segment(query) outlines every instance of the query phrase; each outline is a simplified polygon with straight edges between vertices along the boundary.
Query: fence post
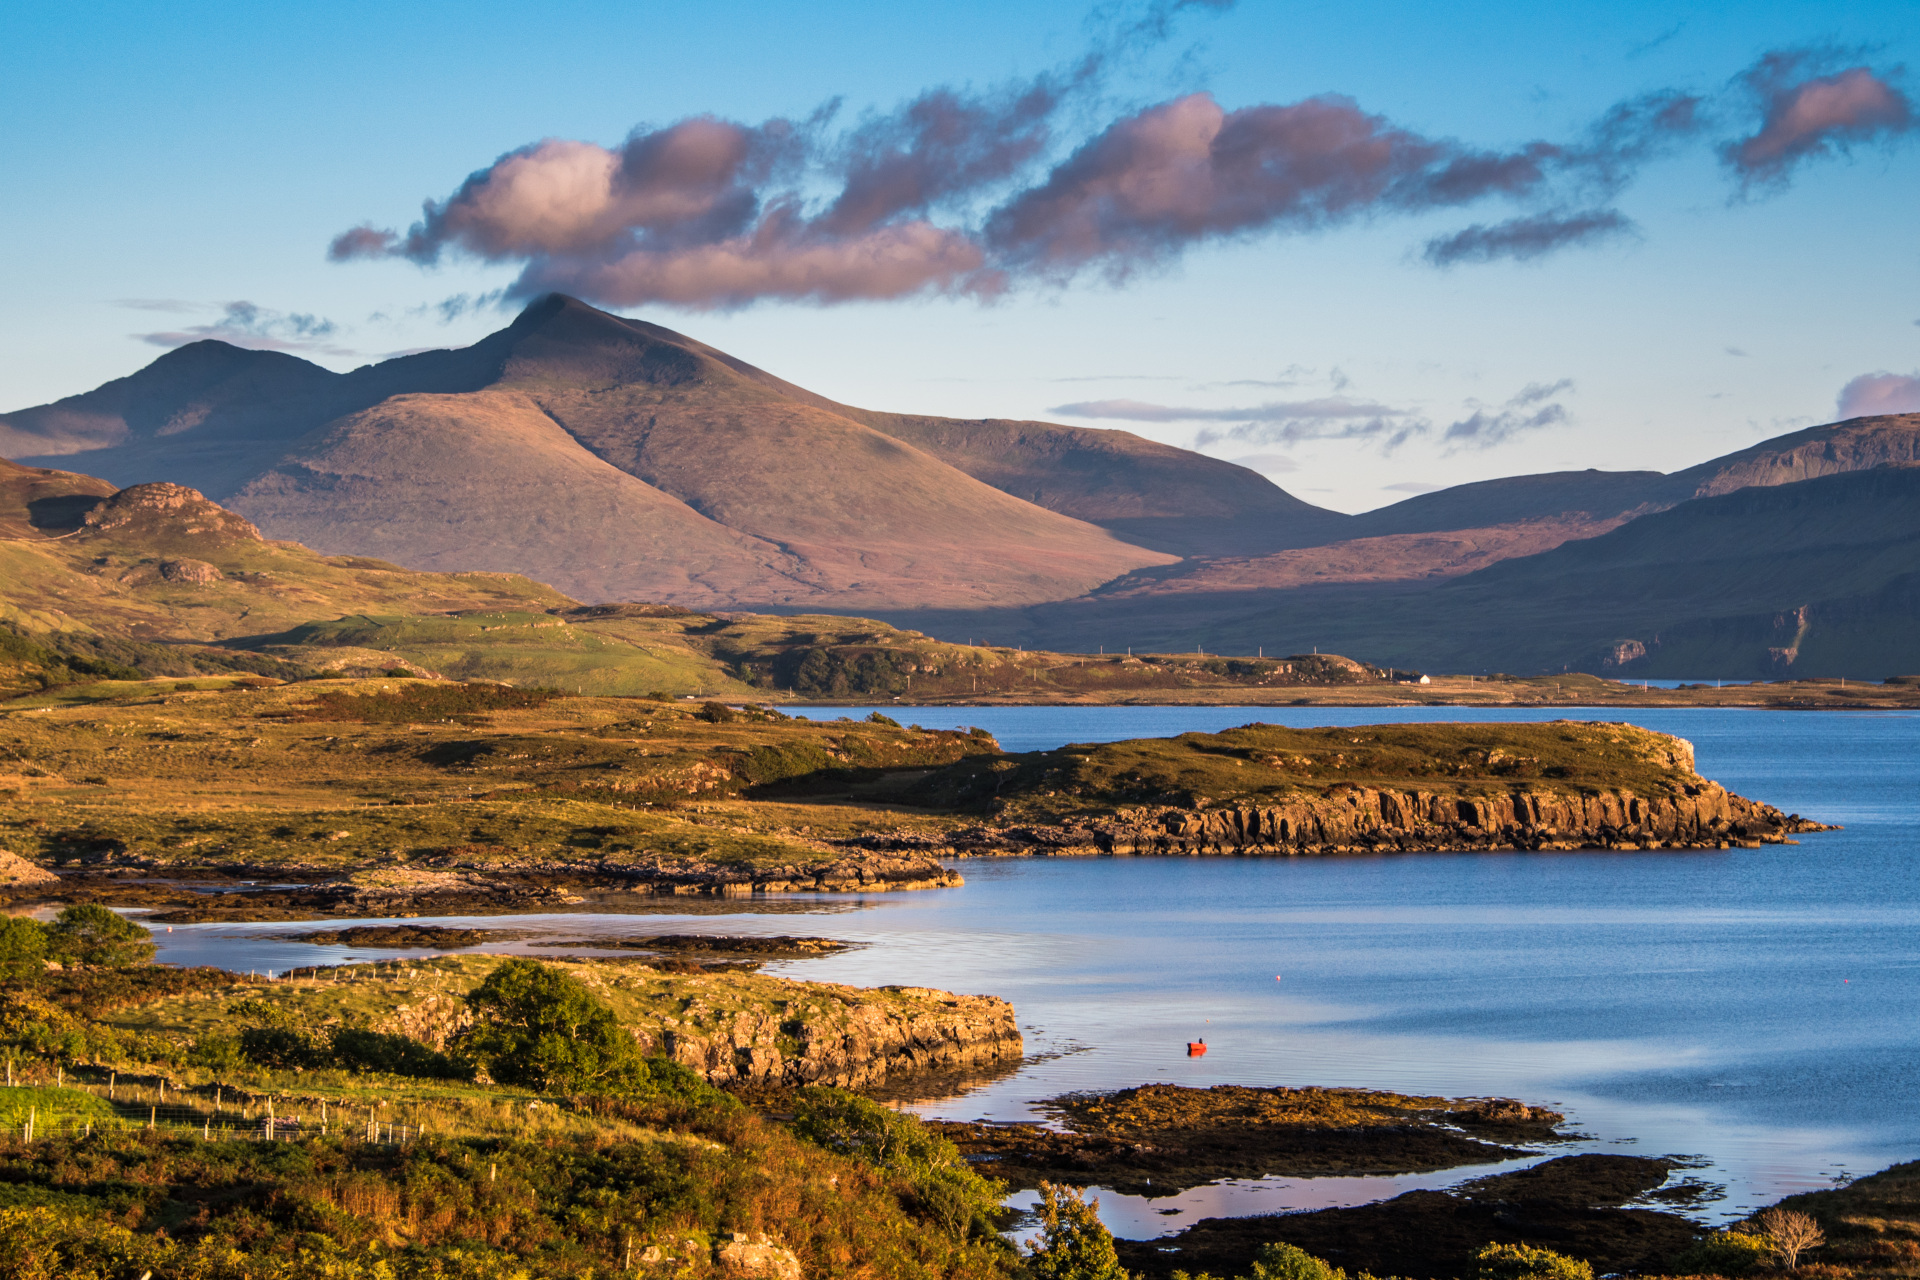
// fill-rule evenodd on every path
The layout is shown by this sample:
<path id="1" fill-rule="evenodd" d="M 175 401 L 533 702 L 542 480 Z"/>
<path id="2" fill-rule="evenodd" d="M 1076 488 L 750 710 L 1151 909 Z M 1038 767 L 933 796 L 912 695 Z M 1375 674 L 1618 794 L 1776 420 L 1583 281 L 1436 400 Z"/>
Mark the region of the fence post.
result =
<path id="1" fill-rule="evenodd" d="M 150 1121 L 148 1127 L 150 1130 L 156 1128 L 157 1116 L 157 1106 L 150 1106 Z"/>

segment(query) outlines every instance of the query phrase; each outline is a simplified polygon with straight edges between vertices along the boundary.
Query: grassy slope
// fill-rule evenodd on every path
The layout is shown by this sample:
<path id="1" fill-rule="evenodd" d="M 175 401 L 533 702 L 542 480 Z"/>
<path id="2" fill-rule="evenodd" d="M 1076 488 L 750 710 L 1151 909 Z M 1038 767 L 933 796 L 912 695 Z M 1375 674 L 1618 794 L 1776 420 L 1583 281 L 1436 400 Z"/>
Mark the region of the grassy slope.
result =
<path id="1" fill-rule="evenodd" d="M 0 620 L 36 632 L 76 631 L 152 640 L 205 641 L 282 629 L 313 618 L 357 611 L 559 607 L 573 603 L 557 591 L 513 574 L 426 574 L 358 557 L 324 556 L 297 545 L 264 541 L 250 526 L 202 499 L 166 509 L 144 509 L 126 502 L 113 523 L 85 526 L 77 503 L 47 508 L 49 498 L 100 498 L 101 482 L 85 476 L 0 465 L 0 522 L 26 526 L 18 540 L 0 543 Z M 195 560 L 218 569 L 220 580 L 206 583 L 171 581 L 161 573 L 166 561 Z"/>
<path id="2" fill-rule="evenodd" d="M 836 855 L 810 838 L 814 833 L 856 833 L 888 818 L 871 810 L 771 804 L 747 830 L 729 807 L 712 817 L 683 804 L 725 802 L 746 787 L 800 773 L 831 774 L 840 793 L 873 770 L 931 766 L 992 747 L 992 740 L 871 723 L 793 721 L 758 715 L 715 725 L 685 704 L 565 697 L 526 707 L 488 710 L 487 688 L 388 679 L 197 692 L 13 712 L 0 723 L 0 844 L 26 852 L 90 861 L 111 852 L 168 863 L 278 863 L 321 870 L 401 865 L 414 856 L 456 850 L 463 860 L 507 862 L 526 858 L 624 862 L 655 855 L 741 866 L 814 864 Z"/>

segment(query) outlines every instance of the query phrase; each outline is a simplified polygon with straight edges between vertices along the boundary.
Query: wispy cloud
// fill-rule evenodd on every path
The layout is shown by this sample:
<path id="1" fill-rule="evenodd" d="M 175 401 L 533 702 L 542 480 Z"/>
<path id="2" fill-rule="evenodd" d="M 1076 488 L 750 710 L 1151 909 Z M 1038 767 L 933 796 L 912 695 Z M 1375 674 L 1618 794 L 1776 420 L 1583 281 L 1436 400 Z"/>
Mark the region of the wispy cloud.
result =
<path id="1" fill-rule="evenodd" d="M 1837 411 L 1841 419 L 1876 415 L 1920 412 L 1920 374 L 1902 375 L 1882 371 L 1858 376 L 1848 382 L 1838 396 Z"/>
<path id="2" fill-rule="evenodd" d="M 252 349 L 308 352 L 344 356 L 359 355 L 357 351 L 332 341 L 341 329 L 334 321 L 310 313 L 282 312 L 242 300 L 224 304 L 220 318 L 209 323 L 133 335 L 154 346 L 173 348 L 204 340 L 217 340 Z M 205 310 L 204 305 L 168 302 L 158 306 L 160 300 L 136 300 L 121 304 L 144 310 Z"/>
<path id="3" fill-rule="evenodd" d="M 1423 257 L 1434 265 L 1449 266 L 1464 262 L 1486 262 L 1502 259 L 1521 261 L 1538 258 L 1570 246 L 1593 244 L 1633 233 L 1632 222 L 1614 209 L 1601 209 L 1569 214 L 1542 214 L 1515 218 L 1494 224 L 1476 224 L 1453 234 L 1428 241 Z"/>
<path id="4" fill-rule="evenodd" d="M 1299 471 L 1299 464 L 1293 459 L 1285 455 L 1265 453 L 1235 457 L 1226 460 L 1237 465 L 1266 474 L 1284 474 Z"/>
<path id="5" fill-rule="evenodd" d="M 1310 440 L 1358 440 L 1378 443 L 1388 452 L 1430 428 L 1428 422 L 1409 411 L 1342 395 L 1305 400 L 1269 402 L 1257 405 L 1219 408 L 1157 404 L 1131 400 L 1088 401 L 1055 406 L 1047 412 L 1068 417 L 1153 423 L 1197 422 L 1238 424 L 1226 429 L 1203 427 L 1196 435 L 1196 447 L 1204 448 L 1225 442 L 1245 444 L 1293 444 Z"/>
<path id="6" fill-rule="evenodd" d="M 1478 407 L 1464 419 L 1456 420 L 1447 427 L 1442 438 L 1451 451 L 1464 448 L 1485 449 L 1503 444 L 1522 434 L 1562 424 L 1569 420 L 1569 413 L 1555 398 L 1574 389 L 1570 378 L 1548 384 L 1531 383 L 1498 407 Z"/>

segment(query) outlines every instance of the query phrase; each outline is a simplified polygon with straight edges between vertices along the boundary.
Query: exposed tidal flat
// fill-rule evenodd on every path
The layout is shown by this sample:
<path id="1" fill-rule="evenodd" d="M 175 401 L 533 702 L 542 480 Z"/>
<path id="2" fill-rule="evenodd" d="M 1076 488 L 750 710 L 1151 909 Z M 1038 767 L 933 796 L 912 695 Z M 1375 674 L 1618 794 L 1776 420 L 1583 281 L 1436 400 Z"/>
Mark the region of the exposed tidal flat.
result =
<path id="1" fill-rule="evenodd" d="M 1720 1216 L 1920 1154 L 1920 1118 L 1910 1104 L 1920 1077 L 1920 786 L 1920 717 L 1895 713 L 1605 710 L 1591 718 L 1623 719 L 1692 741 L 1701 773 L 1742 794 L 1846 828 L 1759 849 L 1204 859 L 964 859 L 965 888 L 845 895 L 778 895 L 708 906 L 701 933 L 820 935 L 863 945 L 829 955 L 768 962 L 768 973 L 857 985 L 906 984 L 1004 997 L 1017 1009 L 1030 1058 L 1018 1071 L 918 1105 L 923 1114 L 954 1119 L 1033 1119 L 1037 1099 L 1147 1083 L 1355 1086 L 1452 1096 L 1501 1095 L 1560 1110 L 1588 1140 L 1553 1150 L 1695 1157 L 1706 1163 L 1690 1175 L 1727 1188 L 1704 1212 Z M 1300 725 L 1539 719 L 1539 712 L 1200 708 L 913 708 L 927 726 L 980 724 L 1012 751 L 1266 721 Z M 1361 1202 L 1402 1189 L 1397 1181 L 1288 1179 L 1200 1186 L 1172 1200 L 1105 1199 L 1121 1234 L 1178 1229 L 1206 1215 Z M 392 952 L 279 941 L 288 926 L 214 924 L 162 933 L 162 960 L 278 969 Z M 617 915 L 493 916 L 439 921 L 570 936 L 684 932 L 685 914 L 655 910 Z M 1204 1035 L 1211 1052 L 1189 1059 L 1185 1042 Z M 1460 1169 L 1461 1178 L 1512 1166 Z"/>

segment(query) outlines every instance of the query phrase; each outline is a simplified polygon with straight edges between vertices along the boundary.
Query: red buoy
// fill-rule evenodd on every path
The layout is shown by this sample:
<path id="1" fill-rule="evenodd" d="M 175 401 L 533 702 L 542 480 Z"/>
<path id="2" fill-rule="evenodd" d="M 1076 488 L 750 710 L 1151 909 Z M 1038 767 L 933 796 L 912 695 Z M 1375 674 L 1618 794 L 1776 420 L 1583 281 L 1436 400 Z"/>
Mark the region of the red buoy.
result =
<path id="1" fill-rule="evenodd" d="M 1204 1040 L 1193 1042 L 1187 1042 L 1187 1053 L 1189 1057 L 1193 1057 L 1204 1056 L 1207 1052 L 1207 1046 Z"/>

